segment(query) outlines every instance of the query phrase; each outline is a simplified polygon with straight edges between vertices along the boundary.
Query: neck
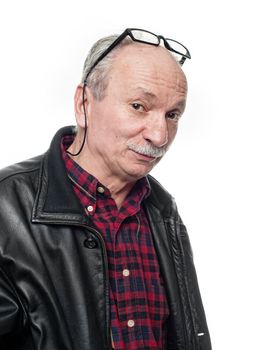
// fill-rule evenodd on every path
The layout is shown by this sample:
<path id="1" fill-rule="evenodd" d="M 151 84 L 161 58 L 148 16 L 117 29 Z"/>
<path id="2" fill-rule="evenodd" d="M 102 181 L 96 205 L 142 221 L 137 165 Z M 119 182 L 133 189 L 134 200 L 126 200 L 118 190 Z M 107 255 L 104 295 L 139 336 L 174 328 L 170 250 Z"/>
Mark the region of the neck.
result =
<path id="1" fill-rule="evenodd" d="M 122 183 L 117 180 L 118 181 L 113 181 L 106 184 L 104 185 L 110 190 L 111 194 L 111 195 L 115 202 L 119 210 L 128 195 L 134 184 L 134 183 Z M 103 182 L 102 182 L 103 184 L 105 183 Z"/>

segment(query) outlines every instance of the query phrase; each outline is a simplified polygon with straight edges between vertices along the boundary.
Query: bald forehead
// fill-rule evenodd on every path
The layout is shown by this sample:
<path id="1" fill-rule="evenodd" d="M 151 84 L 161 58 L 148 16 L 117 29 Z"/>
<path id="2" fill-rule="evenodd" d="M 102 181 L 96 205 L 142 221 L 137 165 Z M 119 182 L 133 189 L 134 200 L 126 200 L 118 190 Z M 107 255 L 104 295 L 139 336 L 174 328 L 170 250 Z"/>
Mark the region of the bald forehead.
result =
<path id="1" fill-rule="evenodd" d="M 186 78 L 179 64 L 176 59 L 170 51 L 160 46 L 154 46 L 146 44 L 138 43 L 132 43 L 121 48 L 117 53 L 115 57 L 114 62 L 112 67 L 115 72 L 118 71 L 124 72 L 129 70 L 136 74 L 142 71 L 146 72 L 147 71 L 154 76 L 159 76 L 166 77 L 167 81 L 171 80 L 171 83 L 176 80 L 178 85 L 178 78 L 186 87 L 187 83 Z"/>
<path id="2" fill-rule="evenodd" d="M 161 62 L 165 62 L 181 69 L 181 68 L 175 57 L 172 52 L 161 46 L 156 46 L 140 43 L 134 42 L 130 44 L 121 47 L 116 56 L 117 61 L 130 59 L 140 60 L 142 59 L 151 61 L 153 59 L 158 60 L 161 64 Z"/>

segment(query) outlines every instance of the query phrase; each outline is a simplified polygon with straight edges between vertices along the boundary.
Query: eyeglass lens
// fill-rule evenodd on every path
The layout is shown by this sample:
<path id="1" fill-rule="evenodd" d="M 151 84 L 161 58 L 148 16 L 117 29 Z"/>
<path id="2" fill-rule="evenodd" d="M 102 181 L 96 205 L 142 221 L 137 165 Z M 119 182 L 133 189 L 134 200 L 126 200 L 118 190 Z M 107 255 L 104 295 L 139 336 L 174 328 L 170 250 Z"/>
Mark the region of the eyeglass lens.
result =
<path id="1" fill-rule="evenodd" d="M 172 49 L 176 51 L 185 55 L 187 55 L 187 51 L 186 48 L 185 48 L 179 43 L 175 41 L 170 39 L 166 39 L 166 40 Z"/>
<path id="2" fill-rule="evenodd" d="M 142 42 L 146 42 L 156 45 L 160 44 L 159 43 L 159 39 L 156 35 L 146 31 L 140 30 L 132 30 L 131 32 L 135 40 L 142 41 Z"/>
<path id="3" fill-rule="evenodd" d="M 150 32 L 142 30 L 133 29 L 132 28 L 131 33 L 135 41 L 146 42 L 150 44 L 157 45 L 159 45 L 160 41 L 160 37 Z M 185 47 L 183 46 L 179 43 L 171 39 L 165 39 L 162 37 L 169 45 L 170 46 L 170 50 L 175 51 L 178 57 L 179 62 L 181 58 L 180 55 L 187 55 L 188 53 Z"/>

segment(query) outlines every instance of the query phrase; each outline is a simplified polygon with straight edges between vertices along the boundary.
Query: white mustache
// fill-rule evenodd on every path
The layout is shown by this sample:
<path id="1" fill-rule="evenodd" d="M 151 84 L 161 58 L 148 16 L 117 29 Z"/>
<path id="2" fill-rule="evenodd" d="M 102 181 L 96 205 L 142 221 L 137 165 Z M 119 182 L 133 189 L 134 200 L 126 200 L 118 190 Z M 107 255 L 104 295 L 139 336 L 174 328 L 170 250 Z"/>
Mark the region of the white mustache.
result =
<path id="1" fill-rule="evenodd" d="M 157 147 L 150 144 L 146 144 L 143 146 L 141 146 L 134 144 L 129 143 L 127 146 L 131 150 L 141 154 L 144 155 L 156 158 L 162 157 L 166 152 L 167 151 L 167 147 L 163 146 L 164 147 Z"/>

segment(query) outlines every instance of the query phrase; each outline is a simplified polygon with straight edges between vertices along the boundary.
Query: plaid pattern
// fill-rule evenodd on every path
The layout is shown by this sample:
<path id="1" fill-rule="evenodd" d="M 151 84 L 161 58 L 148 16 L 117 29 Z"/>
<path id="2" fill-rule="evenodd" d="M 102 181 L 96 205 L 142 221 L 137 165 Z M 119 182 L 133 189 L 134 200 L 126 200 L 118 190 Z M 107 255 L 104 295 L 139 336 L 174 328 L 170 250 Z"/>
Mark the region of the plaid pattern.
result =
<path id="1" fill-rule="evenodd" d="M 70 158 L 65 151 L 73 140 L 72 136 L 65 136 L 62 142 L 62 155 L 76 195 L 84 206 L 87 213 L 92 219 L 94 227 L 101 233 L 104 238 L 107 250 L 110 288 L 110 307 L 112 340 L 114 348 L 120 350 L 134 349 L 139 350 L 159 350 L 165 348 L 166 338 L 165 322 L 169 313 L 162 280 L 150 230 L 145 213 L 141 205 L 142 201 L 150 192 L 149 184 L 146 178 L 139 180 L 133 188 L 119 211 L 108 189 L 103 186 L 96 178 L 89 174 Z"/>

